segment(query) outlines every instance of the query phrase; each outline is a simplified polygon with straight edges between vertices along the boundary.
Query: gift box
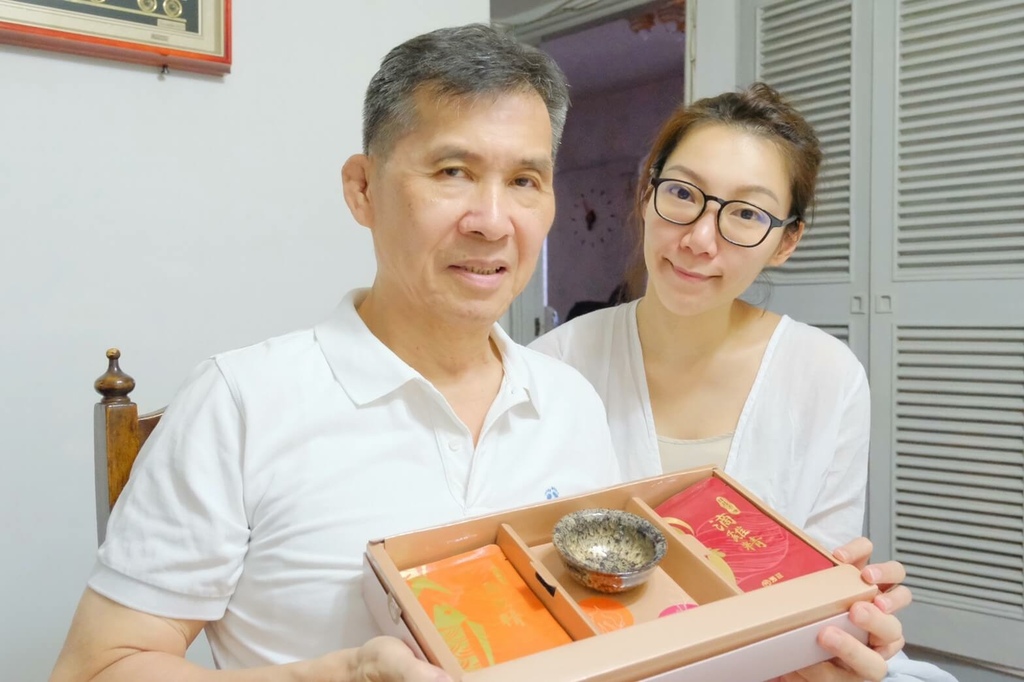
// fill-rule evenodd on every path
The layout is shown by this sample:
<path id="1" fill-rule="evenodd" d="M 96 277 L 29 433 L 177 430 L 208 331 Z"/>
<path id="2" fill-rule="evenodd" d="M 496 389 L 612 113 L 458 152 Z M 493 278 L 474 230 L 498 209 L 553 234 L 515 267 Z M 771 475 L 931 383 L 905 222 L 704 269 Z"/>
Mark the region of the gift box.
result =
<path id="1" fill-rule="evenodd" d="M 863 582 L 856 567 L 838 564 L 829 553 L 720 470 L 708 467 L 643 480 L 608 489 L 368 542 L 364 565 L 363 597 L 383 633 L 402 638 L 417 654 L 446 670 L 456 680 L 472 682 L 518 682 L 522 680 L 620 682 L 638 680 L 686 682 L 717 680 L 759 682 L 830 658 L 815 642 L 822 627 L 834 624 L 865 641 L 867 637 L 850 623 L 846 612 L 855 601 L 873 599 L 878 589 Z M 551 543 L 553 526 L 568 512 L 597 507 L 619 509 L 642 516 L 663 532 L 668 547 L 664 558 L 644 585 L 620 594 L 600 594 L 573 582 Z M 733 569 L 723 570 L 723 549 L 705 546 L 696 534 L 677 531 L 678 509 L 667 520 L 655 510 L 691 488 L 698 520 L 708 514 L 699 501 L 723 497 L 740 512 L 728 511 L 736 526 L 758 515 L 764 529 L 769 521 L 786 534 L 786 554 L 806 549 L 814 567 L 745 592 Z"/>

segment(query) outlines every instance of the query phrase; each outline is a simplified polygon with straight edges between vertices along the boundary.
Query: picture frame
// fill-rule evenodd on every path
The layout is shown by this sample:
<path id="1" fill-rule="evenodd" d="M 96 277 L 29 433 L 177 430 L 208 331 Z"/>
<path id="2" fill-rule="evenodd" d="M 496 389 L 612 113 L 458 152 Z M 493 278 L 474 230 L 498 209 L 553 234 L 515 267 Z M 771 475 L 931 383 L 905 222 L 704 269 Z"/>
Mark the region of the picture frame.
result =
<path id="1" fill-rule="evenodd" d="M 227 74 L 231 66 L 231 0 L 0 0 L 0 42 L 75 54 L 210 74 Z"/>

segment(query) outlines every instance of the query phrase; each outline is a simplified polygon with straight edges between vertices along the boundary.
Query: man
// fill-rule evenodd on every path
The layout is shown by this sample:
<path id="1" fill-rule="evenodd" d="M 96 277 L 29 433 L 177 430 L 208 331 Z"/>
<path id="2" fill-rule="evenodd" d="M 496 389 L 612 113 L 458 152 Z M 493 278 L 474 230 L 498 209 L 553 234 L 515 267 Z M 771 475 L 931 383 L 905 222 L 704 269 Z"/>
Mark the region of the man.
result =
<path id="1" fill-rule="evenodd" d="M 342 171 L 345 198 L 355 219 L 372 232 L 378 271 L 371 288 L 349 293 L 333 317 L 316 327 L 218 356 L 196 368 L 147 444 L 111 517 L 106 540 L 51 679 L 68 680 L 446 680 L 397 641 L 375 635 L 358 588 L 362 551 L 370 539 L 614 484 L 619 477 L 602 405 L 585 380 L 565 365 L 513 344 L 495 323 L 529 280 L 554 215 L 553 160 L 568 106 L 567 88 L 557 67 L 541 53 L 485 26 L 443 29 L 411 40 L 390 52 L 369 85 L 364 108 L 364 153 L 349 158 Z M 203 671 L 184 659 L 185 649 L 205 626 L 220 671 Z"/>

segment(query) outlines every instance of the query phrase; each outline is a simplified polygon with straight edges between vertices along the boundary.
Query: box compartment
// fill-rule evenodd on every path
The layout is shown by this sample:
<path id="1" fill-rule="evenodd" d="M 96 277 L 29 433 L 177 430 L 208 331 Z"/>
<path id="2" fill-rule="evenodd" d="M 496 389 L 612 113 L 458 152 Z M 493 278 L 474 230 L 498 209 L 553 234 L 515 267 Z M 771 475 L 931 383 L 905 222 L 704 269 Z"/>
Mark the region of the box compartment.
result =
<path id="1" fill-rule="evenodd" d="M 828 624 L 838 625 L 865 641 L 865 635 L 851 625 L 845 613 L 855 601 L 873 599 L 878 589 L 862 581 L 856 568 L 836 563 L 830 554 L 718 469 L 709 467 L 639 481 L 575 497 L 562 499 L 370 542 L 365 556 L 364 597 L 383 632 L 400 637 L 427 660 L 445 669 L 456 680 L 471 682 L 518 682 L 522 680 L 620 682 L 643 679 L 681 681 L 716 679 L 757 682 L 827 659 L 829 655 L 815 643 L 817 633 Z M 574 641 L 567 644 L 480 669 L 465 672 L 401 575 L 401 571 L 490 545 L 497 544 L 532 591 Z M 830 560 L 832 567 L 743 594 L 707 560 L 707 549 L 693 537 L 675 532 L 652 509 L 679 491 L 710 476 L 716 476 Z M 669 548 L 648 584 L 620 595 L 603 595 L 580 586 L 569 577 L 550 541 L 554 524 L 568 512 L 594 507 L 623 509 L 645 517 L 663 530 Z M 593 598 L 612 598 L 629 611 L 631 623 L 610 623 L 604 610 L 589 608 Z M 689 597 L 699 606 L 665 614 L 666 609 Z M 602 603 L 612 615 L 619 613 L 613 604 Z"/>

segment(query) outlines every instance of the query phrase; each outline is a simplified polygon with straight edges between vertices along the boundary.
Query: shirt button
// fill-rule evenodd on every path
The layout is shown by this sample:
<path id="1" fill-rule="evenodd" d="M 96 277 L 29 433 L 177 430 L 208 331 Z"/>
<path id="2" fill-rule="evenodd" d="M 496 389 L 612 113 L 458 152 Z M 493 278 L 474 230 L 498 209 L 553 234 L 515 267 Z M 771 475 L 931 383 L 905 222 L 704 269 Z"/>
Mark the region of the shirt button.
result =
<path id="1" fill-rule="evenodd" d="M 448 442 L 449 449 L 453 451 L 457 451 L 461 449 L 461 445 L 458 441 L 452 440 Z"/>

